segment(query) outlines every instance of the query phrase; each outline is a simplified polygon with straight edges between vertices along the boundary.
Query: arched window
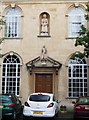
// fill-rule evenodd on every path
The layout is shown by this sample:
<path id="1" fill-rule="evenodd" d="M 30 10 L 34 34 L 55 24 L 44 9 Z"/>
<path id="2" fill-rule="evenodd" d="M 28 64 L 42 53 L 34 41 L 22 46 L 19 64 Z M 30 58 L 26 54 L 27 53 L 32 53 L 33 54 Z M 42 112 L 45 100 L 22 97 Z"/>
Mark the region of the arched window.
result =
<path id="1" fill-rule="evenodd" d="M 43 36 L 49 36 L 49 31 L 50 33 L 49 28 L 49 23 L 50 25 L 49 21 L 50 23 L 50 17 L 48 13 L 44 12 L 40 14 L 40 35 Z"/>
<path id="2" fill-rule="evenodd" d="M 68 82 L 69 86 L 68 84 L 69 88 L 68 87 L 69 91 L 68 89 L 69 93 L 69 97 L 73 97 L 86 96 L 88 91 L 87 88 L 88 88 L 87 83 L 88 85 L 87 80 L 87 76 L 88 78 L 87 73 L 87 66 L 86 62 L 84 58 L 81 59 L 77 57 L 73 58 L 75 59 L 70 59 L 68 65 L 68 75 L 69 79 Z"/>
<path id="3" fill-rule="evenodd" d="M 81 28 L 81 25 L 84 25 L 85 18 L 84 17 L 84 9 L 83 9 L 80 7 L 74 7 L 70 9 L 68 16 L 68 37 L 78 37 L 79 36 L 79 32 Z"/>
<path id="4" fill-rule="evenodd" d="M 5 31 L 5 37 L 10 38 L 16 38 L 21 37 L 21 13 L 19 9 L 17 8 L 10 8 L 6 11 L 5 18 L 6 22 Z"/>
<path id="5" fill-rule="evenodd" d="M 3 62 L 2 75 L 2 93 L 13 93 L 17 95 L 19 95 L 20 85 L 20 62 L 19 58 L 15 55 L 10 55 L 6 56 Z"/>

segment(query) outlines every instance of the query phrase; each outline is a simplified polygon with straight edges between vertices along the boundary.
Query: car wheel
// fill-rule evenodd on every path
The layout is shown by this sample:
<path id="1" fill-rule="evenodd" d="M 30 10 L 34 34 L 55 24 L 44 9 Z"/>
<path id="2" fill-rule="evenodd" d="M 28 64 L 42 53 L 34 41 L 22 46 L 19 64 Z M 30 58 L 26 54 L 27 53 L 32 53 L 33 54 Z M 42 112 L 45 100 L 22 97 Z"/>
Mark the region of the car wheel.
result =
<path id="1" fill-rule="evenodd" d="M 55 115 L 55 117 L 58 117 L 58 111 Z"/>
<path id="2" fill-rule="evenodd" d="M 27 120 L 28 118 L 28 117 L 23 115 L 23 120 Z"/>
<path id="3" fill-rule="evenodd" d="M 28 116 L 30 117 L 26 116 L 23 115 L 23 120 L 29 120 L 33 118 L 34 117 Z"/>
<path id="4" fill-rule="evenodd" d="M 56 120 L 56 117 L 55 116 L 50 119 L 52 120 Z"/>
<path id="5" fill-rule="evenodd" d="M 57 116 L 58 118 L 58 113 L 59 112 L 55 113 L 55 115 L 52 119 L 52 120 L 56 120 Z"/>

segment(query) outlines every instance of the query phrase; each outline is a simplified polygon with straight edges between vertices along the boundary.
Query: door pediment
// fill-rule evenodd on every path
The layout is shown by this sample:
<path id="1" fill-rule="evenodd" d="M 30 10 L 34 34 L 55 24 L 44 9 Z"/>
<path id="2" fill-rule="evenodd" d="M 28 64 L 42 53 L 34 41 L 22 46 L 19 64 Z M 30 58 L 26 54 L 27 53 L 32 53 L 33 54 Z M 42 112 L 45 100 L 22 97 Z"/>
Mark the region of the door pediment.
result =
<path id="1" fill-rule="evenodd" d="M 31 69 L 38 68 L 56 68 L 57 70 L 63 65 L 61 63 L 55 60 L 50 57 L 48 57 L 45 59 L 41 59 L 40 56 L 32 60 L 27 63 L 26 64 L 28 70 L 29 68 L 31 72 L 33 70 Z"/>

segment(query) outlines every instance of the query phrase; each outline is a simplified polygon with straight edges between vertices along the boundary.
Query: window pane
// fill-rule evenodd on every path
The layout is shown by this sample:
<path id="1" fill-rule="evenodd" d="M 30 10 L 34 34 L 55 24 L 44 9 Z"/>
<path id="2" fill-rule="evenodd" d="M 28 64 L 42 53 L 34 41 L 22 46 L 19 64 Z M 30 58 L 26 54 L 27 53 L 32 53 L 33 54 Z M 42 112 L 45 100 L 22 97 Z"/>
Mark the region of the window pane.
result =
<path id="1" fill-rule="evenodd" d="M 47 102 L 50 100 L 50 96 L 46 95 L 31 95 L 29 99 L 31 101 L 33 101 L 44 102 L 44 101 Z"/>
<path id="2" fill-rule="evenodd" d="M 21 22 L 21 13 L 19 9 L 17 8 L 9 8 L 6 13 L 5 17 L 6 21 L 5 32 L 5 37 L 13 38 L 20 37 L 20 33 L 21 29 L 20 31 L 21 27 L 20 29 L 21 24 L 20 26 Z"/>
<path id="3" fill-rule="evenodd" d="M 84 22 L 84 19 L 85 21 L 84 14 L 84 10 L 82 8 L 78 7 L 76 8 L 74 7 L 70 9 L 69 14 L 68 22 L 70 22 L 68 24 L 70 25 L 68 27 L 69 37 L 78 37 L 79 36 L 79 32 L 82 24 L 83 26 Z"/>
<path id="4" fill-rule="evenodd" d="M 88 92 L 87 87 L 88 87 L 87 84 L 88 84 L 87 81 L 87 64 L 74 64 L 76 63 L 72 64 L 69 64 L 69 68 L 68 66 L 69 70 L 67 71 L 71 73 L 67 75 L 69 75 L 69 97 L 77 97 L 82 95 L 83 97 L 86 93 L 87 96 L 87 90 Z M 76 62 L 78 63 L 78 61 Z M 70 61 L 69 63 L 71 63 Z"/>
<path id="5" fill-rule="evenodd" d="M 13 55 L 14 56 L 10 56 L 10 55 L 6 57 L 3 63 L 2 79 L 2 93 L 13 93 L 17 95 L 19 95 L 20 80 L 20 60 L 18 60 L 17 56 Z"/>

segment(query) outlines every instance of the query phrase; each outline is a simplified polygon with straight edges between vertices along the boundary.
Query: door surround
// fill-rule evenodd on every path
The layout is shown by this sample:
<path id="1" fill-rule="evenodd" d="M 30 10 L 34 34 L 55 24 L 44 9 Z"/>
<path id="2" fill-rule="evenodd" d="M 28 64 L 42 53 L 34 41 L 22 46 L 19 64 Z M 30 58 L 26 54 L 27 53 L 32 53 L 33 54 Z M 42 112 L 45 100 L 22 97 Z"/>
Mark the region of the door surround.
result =
<path id="1" fill-rule="evenodd" d="M 35 84 L 36 74 L 52 74 L 52 81 L 53 79 L 52 87 L 53 85 L 52 91 L 54 95 L 55 93 L 57 97 L 58 93 L 58 77 L 59 69 L 61 68 L 62 64 L 58 61 L 57 61 L 52 58 L 48 56 L 44 59 L 41 59 L 41 56 L 38 56 L 38 57 L 32 60 L 27 63 L 26 64 L 27 68 L 29 75 L 28 73 L 29 77 L 29 81 L 30 87 L 29 85 L 30 91 L 28 92 L 32 93 L 35 92 Z"/>

